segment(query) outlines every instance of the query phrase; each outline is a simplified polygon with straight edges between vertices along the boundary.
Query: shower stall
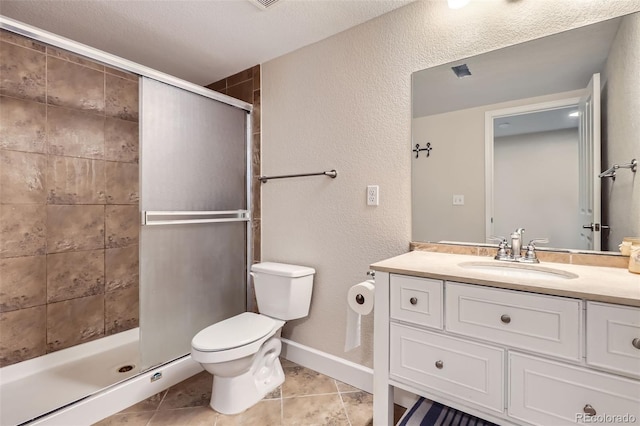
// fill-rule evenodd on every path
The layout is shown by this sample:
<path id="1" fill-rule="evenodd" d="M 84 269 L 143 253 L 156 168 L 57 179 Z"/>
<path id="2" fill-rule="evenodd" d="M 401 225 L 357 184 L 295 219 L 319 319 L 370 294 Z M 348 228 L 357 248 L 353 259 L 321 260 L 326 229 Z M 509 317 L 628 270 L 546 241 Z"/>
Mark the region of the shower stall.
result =
<path id="1" fill-rule="evenodd" d="M 248 273 L 251 256 L 251 145 L 251 105 L 0 16 L 0 262 L 0 425 L 92 423 L 174 384 L 202 370 L 189 356 L 191 338 L 202 328 L 246 310 Z"/>

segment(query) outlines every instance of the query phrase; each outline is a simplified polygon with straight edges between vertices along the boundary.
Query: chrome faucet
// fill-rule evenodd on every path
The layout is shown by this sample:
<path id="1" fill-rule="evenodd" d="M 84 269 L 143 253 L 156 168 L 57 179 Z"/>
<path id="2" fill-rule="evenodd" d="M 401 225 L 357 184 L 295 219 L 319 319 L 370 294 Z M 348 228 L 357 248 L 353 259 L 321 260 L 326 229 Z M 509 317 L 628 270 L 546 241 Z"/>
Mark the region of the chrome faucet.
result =
<path id="1" fill-rule="evenodd" d="M 526 254 L 522 257 L 522 239 L 525 228 L 517 228 L 510 236 L 511 240 L 511 244 L 509 245 L 506 238 L 502 237 L 490 237 L 491 240 L 499 241 L 498 250 L 495 257 L 496 260 L 511 261 L 526 263 L 539 263 L 535 251 L 535 244 L 540 243 L 548 243 L 548 239 L 533 239 L 524 247 L 526 250 Z"/>
<path id="2" fill-rule="evenodd" d="M 511 256 L 512 260 L 518 261 L 521 257 L 522 241 L 522 236 L 524 232 L 525 228 L 517 228 L 511 235 Z"/>

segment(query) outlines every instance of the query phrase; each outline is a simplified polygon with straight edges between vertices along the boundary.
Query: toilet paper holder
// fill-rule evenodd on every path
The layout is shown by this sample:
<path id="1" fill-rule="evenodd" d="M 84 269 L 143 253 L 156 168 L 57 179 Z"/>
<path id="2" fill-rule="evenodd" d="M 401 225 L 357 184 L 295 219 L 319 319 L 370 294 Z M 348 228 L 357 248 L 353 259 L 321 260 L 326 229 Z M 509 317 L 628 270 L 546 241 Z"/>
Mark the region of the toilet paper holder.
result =
<path id="1" fill-rule="evenodd" d="M 364 296 L 361 294 L 357 294 L 355 298 L 357 304 L 358 303 L 360 305 L 364 304 L 365 300 Z M 373 278 L 375 278 L 375 272 L 374 270 L 371 270 L 367 271 L 366 275 L 370 276 Z"/>
<path id="2" fill-rule="evenodd" d="M 355 284 L 348 289 L 347 296 L 347 314 L 345 344 L 345 353 L 359 346 L 361 342 L 361 316 L 372 313 L 375 296 L 375 285 L 373 280 L 369 279 L 368 280 Z M 373 271 L 369 271 L 368 275 L 372 275 Z"/>

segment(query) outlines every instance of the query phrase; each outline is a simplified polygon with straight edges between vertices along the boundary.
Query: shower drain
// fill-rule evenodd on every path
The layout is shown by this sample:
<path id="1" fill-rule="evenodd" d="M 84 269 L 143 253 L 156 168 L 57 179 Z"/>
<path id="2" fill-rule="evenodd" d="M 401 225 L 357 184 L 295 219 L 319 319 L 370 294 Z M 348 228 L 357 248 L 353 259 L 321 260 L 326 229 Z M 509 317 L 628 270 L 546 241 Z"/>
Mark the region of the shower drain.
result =
<path id="1" fill-rule="evenodd" d="M 119 368 L 118 367 L 118 372 L 121 373 L 123 373 L 131 371 L 134 367 L 134 365 L 126 365 Z"/>

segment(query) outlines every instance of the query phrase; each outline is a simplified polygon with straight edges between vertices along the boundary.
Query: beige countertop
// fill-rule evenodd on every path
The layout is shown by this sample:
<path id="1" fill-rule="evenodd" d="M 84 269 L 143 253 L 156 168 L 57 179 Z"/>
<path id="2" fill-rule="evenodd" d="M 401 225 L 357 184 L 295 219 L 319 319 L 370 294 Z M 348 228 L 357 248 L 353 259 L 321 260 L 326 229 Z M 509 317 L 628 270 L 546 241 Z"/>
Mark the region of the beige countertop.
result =
<path id="1" fill-rule="evenodd" d="M 463 268 L 460 264 L 469 263 L 496 264 L 500 266 L 511 263 L 486 257 L 418 251 L 414 251 L 372 264 L 371 268 L 378 271 L 460 282 L 560 296 L 640 307 L 640 274 L 629 273 L 628 269 L 542 262 L 533 267 L 549 268 L 562 273 L 574 274 L 578 277 L 567 279 L 519 277 L 514 276 L 510 277 L 475 269 Z"/>

